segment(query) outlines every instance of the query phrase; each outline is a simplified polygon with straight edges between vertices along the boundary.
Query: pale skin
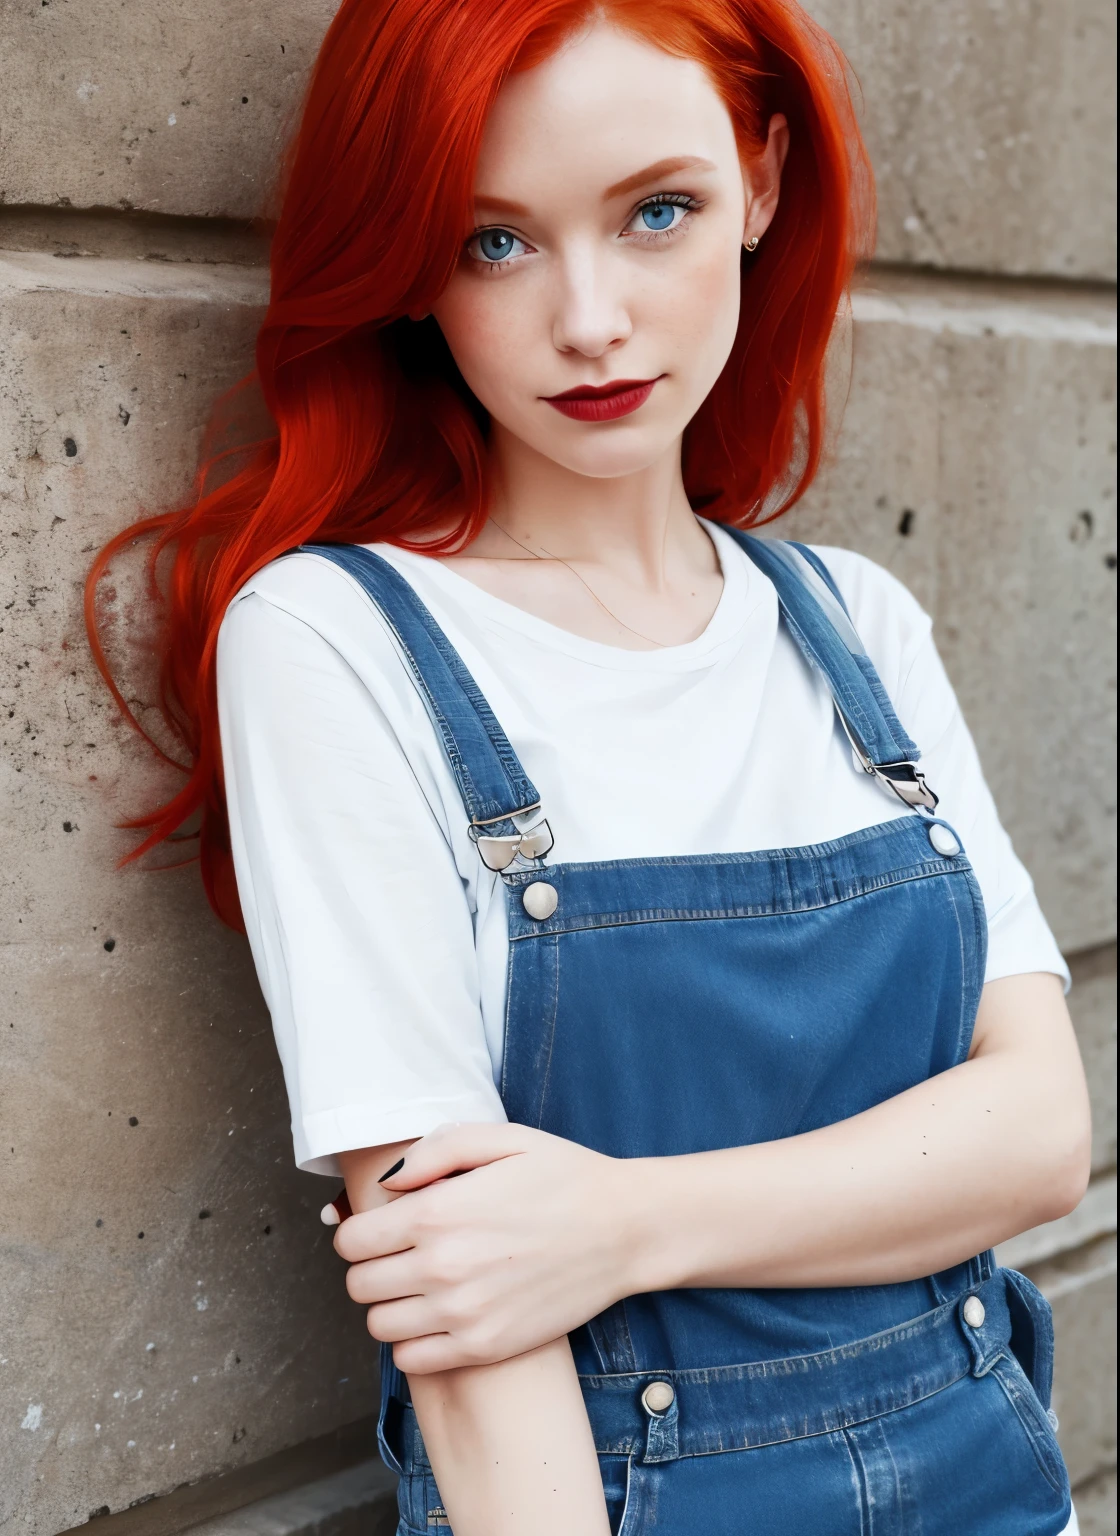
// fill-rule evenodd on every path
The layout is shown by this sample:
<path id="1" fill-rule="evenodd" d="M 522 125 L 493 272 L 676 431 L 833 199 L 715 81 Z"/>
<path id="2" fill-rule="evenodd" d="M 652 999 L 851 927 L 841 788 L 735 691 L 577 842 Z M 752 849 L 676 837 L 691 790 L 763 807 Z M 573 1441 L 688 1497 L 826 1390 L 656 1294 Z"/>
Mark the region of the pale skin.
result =
<path id="1" fill-rule="evenodd" d="M 968 1061 L 852 1119 L 789 1140 L 674 1158 L 616 1160 L 523 1126 L 445 1126 L 418 1141 L 341 1154 L 353 1215 L 336 1233 L 352 1298 L 369 1306 L 369 1332 L 395 1347 L 456 1536 L 606 1536 L 608 1524 L 597 1463 L 566 1334 L 616 1300 L 644 1291 L 685 1286 L 823 1286 L 889 1283 L 932 1273 L 1074 1207 L 1089 1170 L 1089 1108 L 1077 1047 L 1057 977 L 1035 973 L 986 985 Z M 723 584 L 713 547 L 689 508 L 681 476 L 681 434 L 719 374 L 736 333 L 742 243 L 764 235 L 777 205 L 788 132 L 775 116 L 764 145 L 743 154 L 724 103 L 701 68 L 597 22 L 552 59 L 505 84 L 487 126 L 476 178 L 476 230 L 501 229 L 515 238 L 508 261 L 489 271 L 476 237 L 434 312 L 465 378 L 492 417 L 493 519 L 452 567 L 488 591 L 559 626 L 607 644 L 636 649 L 684 643 L 704 630 Z M 657 378 L 641 409 L 614 422 L 571 421 L 546 400 L 579 385 Z M 655 241 L 640 208 L 658 195 L 691 203 Z M 404 1167 L 381 1186 L 377 1179 L 403 1155 Z"/>

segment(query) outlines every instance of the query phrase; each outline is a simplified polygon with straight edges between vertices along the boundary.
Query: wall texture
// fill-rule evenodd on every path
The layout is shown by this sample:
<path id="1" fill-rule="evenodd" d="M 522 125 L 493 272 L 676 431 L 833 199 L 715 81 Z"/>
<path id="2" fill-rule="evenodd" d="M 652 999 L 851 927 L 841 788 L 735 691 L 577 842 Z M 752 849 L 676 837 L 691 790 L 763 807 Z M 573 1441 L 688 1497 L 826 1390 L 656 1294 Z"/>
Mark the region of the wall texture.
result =
<path id="1" fill-rule="evenodd" d="M 207 403 L 246 370 L 267 281 L 265 242 L 244 221 L 270 209 L 275 166 L 333 1 L 0 0 L 0 839 L 0 1127 L 0 1532 L 47 1536 L 111 1512 L 139 1536 L 178 1528 L 207 1513 L 315 1474 L 313 1441 L 370 1413 L 372 1356 L 316 1217 L 323 1186 L 291 1170 L 284 1095 L 246 950 L 207 914 L 193 870 L 115 873 L 130 838 L 114 823 L 171 779 L 115 716 L 83 645 L 79 589 L 92 550 L 143 507 L 161 507 L 187 489 Z M 1115 935 L 1112 604 L 1115 569 L 1113 8 L 1102 0 L 952 0 L 918 8 L 901 0 L 817 0 L 814 11 L 846 47 L 863 87 L 867 133 L 880 180 L 880 262 L 854 300 L 852 397 L 827 473 L 789 522 L 791 533 L 859 547 L 907 580 L 931 611 L 1001 808 L 1075 971 L 1073 1006 L 1095 1097 L 1094 1185 L 1079 1212 L 1008 1246 L 1053 1299 L 1060 1338 L 1056 1403 L 1071 1469 L 1098 1532 L 1114 1530 L 1115 1394 L 1104 1343 L 1115 1292 Z M 143 696 L 143 637 L 120 573 L 113 644 Z"/>

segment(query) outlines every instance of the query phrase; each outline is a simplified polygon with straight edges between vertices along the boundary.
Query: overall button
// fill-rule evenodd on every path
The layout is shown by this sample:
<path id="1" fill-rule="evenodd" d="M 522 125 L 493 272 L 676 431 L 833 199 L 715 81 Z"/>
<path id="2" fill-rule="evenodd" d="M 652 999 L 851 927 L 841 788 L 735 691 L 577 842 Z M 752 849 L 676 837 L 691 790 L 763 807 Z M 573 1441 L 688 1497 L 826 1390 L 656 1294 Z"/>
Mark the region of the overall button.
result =
<path id="1" fill-rule="evenodd" d="M 969 1327 L 977 1329 L 983 1325 L 986 1315 L 986 1309 L 978 1296 L 972 1295 L 965 1300 L 962 1311 L 964 1320 Z"/>
<path id="2" fill-rule="evenodd" d="M 530 917 L 538 921 L 545 921 L 553 915 L 558 905 L 558 895 L 555 887 L 545 882 L 534 882 L 525 887 L 522 898 L 524 908 Z"/>
<path id="3" fill-rule="evenodd" d="M 672 1405 L 675 1399 L 675 1393 L 673 1388 L 668 1382 L 656 1381 L 647 1386 L 642 1395 L 641 1400 L 644 1409 L 651 1415 L 660 1415 L 666 1412 Z"/>
<path id="4" fill-rule="evenodd" d="M 960 843 L 948 827 L 940 823 L 936 823 L 929 827 L 928 835 L 930 843 L 937 853 L 947 858 L 956 856 L 960 851 Z"/>

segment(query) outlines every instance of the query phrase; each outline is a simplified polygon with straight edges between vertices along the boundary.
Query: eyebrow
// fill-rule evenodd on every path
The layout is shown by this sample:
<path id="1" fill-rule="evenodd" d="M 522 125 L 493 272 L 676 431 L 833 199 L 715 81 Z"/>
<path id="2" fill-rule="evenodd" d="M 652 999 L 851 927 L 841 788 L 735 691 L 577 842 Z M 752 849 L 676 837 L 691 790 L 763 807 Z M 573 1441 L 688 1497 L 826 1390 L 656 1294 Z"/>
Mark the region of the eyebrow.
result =
<path id="1" fill-rule="evenodd" d="M 603 200 L 607 202 L 656 182 L 667 176 L 687 170 L 714 171 L 717 167 L 710 161 L 700 157 L 686 156 L 667 158 L 654 163 L 614 184 L 606 189 Z M 524 218 L 531 216 L 531 210 L 522 203 L 479 193 L 474 200 L 477 208 L 500 214 Z"/>
<path id="2" fill-rule="evenodd" d="M 639 189 L 668 175 L 687 170 L 715 171 L 717 167 L 710 161 L 700 157 L 687 156 L 666 158 L 648 166 L 608 188 L 604 195 L 604 202 Z"/>
<path id="3" fill-rule="evenodd" d="M 475 207 L 498 213 L 521 217 L 529 217 L 531 212 L 529 208 L 517 202 L 487 195 L 481 194 L 475 196 L 474 201 Z"/>

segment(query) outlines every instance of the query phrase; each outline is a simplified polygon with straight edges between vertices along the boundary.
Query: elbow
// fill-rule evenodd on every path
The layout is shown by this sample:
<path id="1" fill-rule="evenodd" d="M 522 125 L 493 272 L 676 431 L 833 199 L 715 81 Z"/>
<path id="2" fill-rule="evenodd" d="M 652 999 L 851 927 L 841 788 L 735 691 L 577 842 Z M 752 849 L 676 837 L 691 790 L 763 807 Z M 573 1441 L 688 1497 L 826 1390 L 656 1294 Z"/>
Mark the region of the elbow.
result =
<path id="1" fill-rule="evenodd" d="M 1070 1214 L 1083 1199 L 1089 1183 L 1092 1165 L 1091 1125 L 1087 1108 L 1076 1122 L 1065 1127 L 1065 1134 L 1055 1139 L 1038 1183 L 1041 1208 L 1036 1219 L 1037 1224 L 1054 1221 Z"/>

